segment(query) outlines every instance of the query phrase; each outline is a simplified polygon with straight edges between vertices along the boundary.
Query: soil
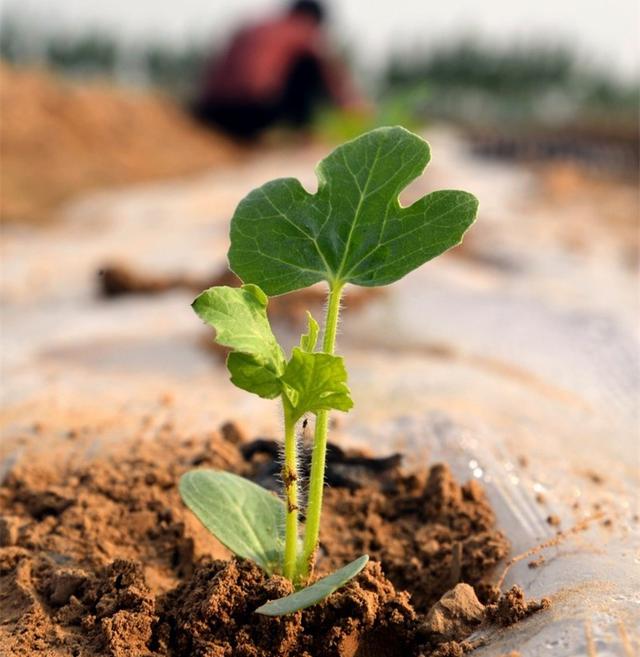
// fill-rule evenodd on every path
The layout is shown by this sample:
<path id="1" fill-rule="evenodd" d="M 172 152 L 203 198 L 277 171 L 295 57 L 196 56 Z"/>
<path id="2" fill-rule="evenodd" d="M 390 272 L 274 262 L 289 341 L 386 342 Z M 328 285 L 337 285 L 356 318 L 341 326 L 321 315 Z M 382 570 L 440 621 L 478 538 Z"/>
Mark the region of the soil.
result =
<path id="1" fill-rule="evenodd" d="M 474 646 L 465 639 L 481 625 L 514 623 L 549 603 L 527 602 L 517 586 L 503 594 L 489 583 L 495 565 L 508 554 L 508 540 L 496 529 L 494 515 L 478 482 L 458 485 L 445 465 L 438 463 L 425 472 L 406 473 L 400 466 L 400 455 L 379 458 L 331 446 L 323 530 L 317 567 L 318 575 L 366 552 L 372 557 L 362 574 L 323 603 L 289 616 L 274 619 L 253 614 L 258 605 L 292 591 L 289 582 L 277 576 L 268 578 L 255 564 L 233 558 L 181 504 L 176 485 L 180 474 L 194 467 L 225 468 L 275 488 L 277 484 L 277 452 L 271 439 L 246 440 L 236 425 L 226 424 L 220 431 L 198 438 L 183 438 L 169 430 L 153 441 L 132 440 L 94 458 L 13 465 L 0 489 L 0 650 L 1 654 L 88 657 L 427 657 L 460 655 Z"/>
<path id="2" fill-rule="evenodd" d="M 172 101 L 159 95 L 118 87 L 106 81 L 80 84 L 59 78 L 43 70 L 14 68 L 4 63 L 0 67 L 0 150 L 2 154 L 2 195 L 0 199 L 0 217 L 5 221 L 40 223 L 48 221 L 61 203 L 85 191 L 164 178 L 173 178 L 238 161 L 242 152 L 222 136 L 198 125 Z"/>

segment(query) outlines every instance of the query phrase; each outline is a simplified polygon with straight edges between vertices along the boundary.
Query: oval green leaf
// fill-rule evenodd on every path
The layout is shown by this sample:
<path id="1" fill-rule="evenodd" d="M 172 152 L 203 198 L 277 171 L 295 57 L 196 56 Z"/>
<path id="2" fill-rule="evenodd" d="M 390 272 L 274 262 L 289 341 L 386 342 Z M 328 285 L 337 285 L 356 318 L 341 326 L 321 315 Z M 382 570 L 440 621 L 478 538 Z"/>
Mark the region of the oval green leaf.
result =
<path id="1" fill-rule="evenodd" d="M 369 559 L 368 555 L 363 555 L 349 564 L 309 586 L 285 597 L 268 602 L 256 609 L 257 613 L 270 616 L 279 616 L 293 613 L 318 603 L 344 585 L 362 571 Z"/>
<path id="2" fill-rule="evenodd" d="M 273 494 L 262 487 L 242 477 L 227 472 L 203 469 L 186 472 L 180 479 L 179 490 L 184 502 L 206 528 L 223 544 L 237 556 L 253 560 L 269 574 L 276 572 L 281 566 L 285 510 L 284 503 Z"/>
<path id="3" fill-rule="evenodd" d="M 258 284 L 270 296 L 286 293 L 324 280 L 330 283 L 352 283 L 363 286 L 377 286 L 390 284 L 461 241 L 464 233 L 475 219 L 478 203 L 474 196 L 464 191 L 443 190 L 430 193 L 408 207 L 401 207 L 398 198 L 399 193 L 423 172 L 430 158 L 430 148 L 425 140 L 397 125 L 373 130 L 337 148 L 317 166 L 318 191 L 310 195 L 295 178 L 276 179 L 249 193 L 239 204 L 231 221 L 229 260 L 231 268 L 244 282 Z"/>

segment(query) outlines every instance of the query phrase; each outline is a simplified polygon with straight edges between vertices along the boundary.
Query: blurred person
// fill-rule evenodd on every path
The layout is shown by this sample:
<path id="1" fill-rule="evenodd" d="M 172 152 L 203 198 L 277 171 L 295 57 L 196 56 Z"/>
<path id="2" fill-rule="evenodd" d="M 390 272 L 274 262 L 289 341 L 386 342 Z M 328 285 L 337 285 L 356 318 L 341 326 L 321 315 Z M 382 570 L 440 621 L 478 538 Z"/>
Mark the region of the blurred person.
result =
<path id="1" fill-rule="evenodd" d="M 235 35 L 223 53 L 211 62 L 206 71 L 202 90 L 194 108 L 196 116 L 205 123 L 216 126 L 236 138 L 251 140 L 271 126 L 284 123 L 297 128 L 304 128 L 310 124 L 315 109 L 322 103 L 332 102 L 345 109 L 364 109 L 366 104 L 356 91 L 347 70 L 332 53 L 327 43 L 324 27 L 325 13 L 323 5 L 315 0 L 296 0 L 283 15 L 268 19 L 243 28 Z"/>

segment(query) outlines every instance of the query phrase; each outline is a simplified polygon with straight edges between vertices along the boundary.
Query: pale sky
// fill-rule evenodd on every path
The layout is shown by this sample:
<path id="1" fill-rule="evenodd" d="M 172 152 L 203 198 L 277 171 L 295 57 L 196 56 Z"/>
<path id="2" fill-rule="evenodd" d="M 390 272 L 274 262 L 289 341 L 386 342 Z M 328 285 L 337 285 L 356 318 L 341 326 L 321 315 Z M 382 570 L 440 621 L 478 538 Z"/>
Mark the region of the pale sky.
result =
<path id="1" fill-rule="evenodd" d="M 424 0 L 328 0 L 334 34 L 353 50 L 359 64 L 364 67 L 376 67 L 397 44 L 405 49 L 428 48 L 429 44 L 457 34 L 475 34 L 490 41 L 523 41 L 537 37 L 554 42 L 565 40 L 576 47 L 583 56 L 624 75 L 640 74 L 640 2 L 636 0 L 446 0 L 439 2 Z M 1 8 L 18 8 L 20 12 L 43 20 L 49 25 L 80 29 L 87 27 L 103 27 L 131 39 L 142 37 L 166 37 L 182 43 L 187 38 L 223 35 L 245 18 L 265 14 L 282 5 L 276 0 L 18 0 L 0 0 Z"/>

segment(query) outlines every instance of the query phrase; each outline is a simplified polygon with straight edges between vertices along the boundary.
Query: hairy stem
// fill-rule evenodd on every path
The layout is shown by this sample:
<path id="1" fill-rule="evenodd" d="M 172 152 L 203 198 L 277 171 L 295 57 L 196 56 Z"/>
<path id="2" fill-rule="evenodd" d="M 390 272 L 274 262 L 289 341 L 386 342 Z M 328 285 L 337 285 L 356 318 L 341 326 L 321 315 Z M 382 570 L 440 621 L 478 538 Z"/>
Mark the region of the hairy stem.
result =
<path id="1" fill-rule="evenodd" d="M 306 513 L 306 521 L 302 559 L 300 566 L 301 575 L 303 579 L 308 578 L 313 569 L 316 551 L 318 543 L 323 494 L 327 440 L 328 422 L 329 416 L 328 411 L 319 411 L 317 414 L 312 455 L 308 501 Z M 334 354 L 340 307 L 340 302 L 344 284 L 331 284 L 325 321 L 323 343 L 323 353 Z"/>
<path id="2" fill-rule="evenodd" d="M 285 545 L 283 565 L 283 575 L 292 582 L 296 579 L 298 540 L 298 467 L 297 448 L 295 430 L 295 422 L 292 418 L 285 400 L 283 399 L 285 438 L 284 462 L 282 474 L 285 490 L 286 511 L 285 530 Z"/>

